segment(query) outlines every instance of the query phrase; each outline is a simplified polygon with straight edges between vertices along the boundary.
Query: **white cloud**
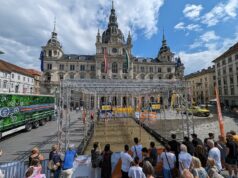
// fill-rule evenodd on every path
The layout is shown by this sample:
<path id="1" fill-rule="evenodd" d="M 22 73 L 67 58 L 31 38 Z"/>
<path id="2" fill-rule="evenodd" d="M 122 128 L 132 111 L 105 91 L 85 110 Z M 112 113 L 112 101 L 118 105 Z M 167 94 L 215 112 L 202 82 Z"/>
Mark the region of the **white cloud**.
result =
<path id="1" fill-rule="evenodd" d="M 207 67 L 213 65 L 212 61 L 217 57 L 219 56 L 227 50 L 234 44 L 238 41 L 238 30 L 236 34 L 232 37 L 234 38 L 222 38 L 218 36 L 217 37 L 215 33 L 211 32 L 206 32 L 205 34 L 201 35 L 199 39 L 195 40 L 195 42 L 191 45 L 190 46 L 194 45 L 194 47 L 204 47 L 205 49 L 201 51 L 198 50 L 194 52 L 190 52 L 180 51 L 178 54 L 181 58 L 185 65 L 185 74 L 188 74 Z M 212 41 L 205 40 L 204 36 L 207 36 Z"/>
<path id="2" fill-rule="evenodd" d="M 192 31 L 201 31 L 202 30 L 200 25 L 196 24 L 193 24 L 185 25 L 184 22 L 180 22 L 173 27 L 178 30 L 182 30 L 187 31 L 185 30 Z"/>
<path id="3" fill-rule="evenodd" d="M 56 16 L 57 22 L 56 28 L 58 33 L 58 37 L 63 46 L 65 53 L 90 54 L 95 53 L 95 43 L 97 30 L 99 27 L 101 32 L 107 28 L 108 18 L 110 14 L 111 5 L 111 1 L 103 0 L 93 1 L 95 0 L 83 0 L 79 1 L 73 0 L 62 1 L 52 0 L 42 0 L 38 1 L 24 0 L 19 1 L 13 0 L 1 1 L 0 12 L 0 22 L 1 26 L 0 31 L 0 39 L 1 49 L 6 53 L 0 56 L 2 58 L 8 59 L 12 62 L 18 64 L 23 64 L 23 66 L 32 66 L 31 63 L 39 66 L 38 59 L 40 52 L 40 47 L 45 44 L 50 37 L 53 26 L 54 17 Z M 114 4 L 116 11 L 119 27 L 125 35 L 126 35 L 130 29 L 134 38 L 137 35 L 134 33 L 138 30 L 142 31 L 147 38 L 150 38 L 157 33 L 157 26 L 159 10 L 165 0 L 151 0 L 145 1 L 129 0 L 116 0 Z M 12 44 L 14 41 L 17 45 L 17 49 L 14 50 L 15 46 Z"/>
<path id="4" fill-rule="evenodd" d="M 235 18 L 237 14 L 238 2 L 238 0 L 228 0 L 227 3 L 218 3 L 211 11 L 207 13 L 201 18 L 203 23 L 209 26 L 213 26 L 222 21 L 225 21 L 232 18 Z"/>
<path id="5" fill-rule="evenodd" d="M 183 11 L 184 16 L 192 20 L 195 20 L 199 18 L 201 10 L 203 9 L 202 5 L 188 4 L 187 3 Z"/>
<path id="6" fill-rule="evenodd" d="M 197 39 L 195 39 L 194 43 L 189 46 L 191 48 L 189 49 L 194 49 L 200 47 L 204 47 L 209 49 L 213 49 L 217 47 L 215 46 L 219 44 L 217 43 L 220 38 L 220 37 L 215 34 L 215 31 L 208 31 L 203 34 Z"/>
<path id="7" fill-rule="evenodd" d="M 218 40 L 220 37 L 215 34 L 215 31 L 209 31 L 207 32 L 200 36 L 200 37 L 203 42 L 207 42 L 215 40 Z"/>

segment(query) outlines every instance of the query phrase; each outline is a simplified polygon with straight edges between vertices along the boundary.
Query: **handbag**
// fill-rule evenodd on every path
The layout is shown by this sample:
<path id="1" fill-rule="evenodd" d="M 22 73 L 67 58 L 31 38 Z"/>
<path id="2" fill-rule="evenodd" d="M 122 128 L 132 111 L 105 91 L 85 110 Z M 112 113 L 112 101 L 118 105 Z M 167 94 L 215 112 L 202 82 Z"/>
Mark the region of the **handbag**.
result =
<path id="1" fill-rule="evenodd" d="M 54 164 L 53 160 L 51 160 L 49 161 L 47 166 L 49 170 L 54 171 L 58 169 L 58 166 Z"/>
<path id="2" fill-rule="evenodd" d="M 170 171 L 170 174 L 172 178 L 177 178 L 178 176 L 178 170 L 175 168 L 171 169 L 171 168 L 167 155 L 165 151 L 166 160 L 167 160 Z"/>

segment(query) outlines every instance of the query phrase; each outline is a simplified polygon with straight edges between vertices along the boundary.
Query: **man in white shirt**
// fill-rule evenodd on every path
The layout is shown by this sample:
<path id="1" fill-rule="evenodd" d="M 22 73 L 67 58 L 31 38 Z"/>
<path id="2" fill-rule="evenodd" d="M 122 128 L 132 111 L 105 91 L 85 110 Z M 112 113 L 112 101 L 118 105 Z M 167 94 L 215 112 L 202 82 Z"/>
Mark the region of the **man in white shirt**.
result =
<path id="1" fill-rule="evenodd" d="M 221 162 L 221 155 L 220 150 L 216 147 L 214 145 L 214 141 L 210 139 L 207 141 L 207 144 L 210 149 L 208 153 L 208 157 L 214 159 L 216 167 L 217 167 L 218 171 L 221 171 L 222 167 Z"/>
<path id="2" fill-rule="evenodd" d="M 162 162 L 163 164 L 163 174 L 164 178 L 172 178 L 171 170 L 172 172 L 172 170 L 175 166 L 176 161 L 176 157 L 175 154 L 170 152 L 171 148 L 169 145 L 165 145 L 165 151 L 161 153 L 161 154 L 158 158 L 158 162 Z"/>
<path id="3" fill-rule="evenodd" d="M 145 174 L 144 174 L 142 169 L 139 165 L 139 158 L 137 157 L 134 158 L 134 163 L 135 165 L 131 167 L 130 166 L 129 172 L 128 174 L 129 178 L 146 178 Z"/>
<path id="4" fill-rule="evenodd" d="M 181 175 L 184 169 L 189 169 L 190 167 L 191 162 L 192 160 L 192 156 L 187 152 L 187 148 L 186 145 L 182 144 L 181 143 L 180 150 L 181 150 L 179 154 L 179 167 Z"/>
<path id="5" fill-rule="evenodd" d="M 142 148 L 142 146 L 143 145 L 139 144 L 139 141 L 137 137 L 135 137 L 134 140 L 135 145 L 131 147 L 131 151 L 133 152 L 133 158 L 137 157 L 135 156 L 139 157 L 139 160 L 141 163 L 142 159 L 142 150 L 141 152 Z"/>
<path id="6" fill-rule="evenodd" d="M 122 154 L 120 155 L 121 157 L 122 163 L 121 170 L 122 174 L 122 178 L 129 178 L 128 175 L 129 169 L 131 165 L 132 161 L 133 163 L 133 158 L 129 155 L 128 150 L 129 152 L 129 146 L 127 145 L 124 146 L 125 151 L 120 153 Z"/>

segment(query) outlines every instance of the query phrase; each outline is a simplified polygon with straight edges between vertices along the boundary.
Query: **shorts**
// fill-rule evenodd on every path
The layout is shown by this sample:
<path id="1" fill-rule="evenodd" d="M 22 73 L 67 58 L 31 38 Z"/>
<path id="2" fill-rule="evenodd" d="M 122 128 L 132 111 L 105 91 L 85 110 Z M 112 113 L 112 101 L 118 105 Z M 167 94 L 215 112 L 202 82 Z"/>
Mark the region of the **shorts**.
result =
<path id="1" fill-rule="evenodd" d="M 237 159 L 235 158 L 231 158 L 227 157 L 225 160 L 226 163 L 230 165 L 236 165 L 237 163 Z"/>

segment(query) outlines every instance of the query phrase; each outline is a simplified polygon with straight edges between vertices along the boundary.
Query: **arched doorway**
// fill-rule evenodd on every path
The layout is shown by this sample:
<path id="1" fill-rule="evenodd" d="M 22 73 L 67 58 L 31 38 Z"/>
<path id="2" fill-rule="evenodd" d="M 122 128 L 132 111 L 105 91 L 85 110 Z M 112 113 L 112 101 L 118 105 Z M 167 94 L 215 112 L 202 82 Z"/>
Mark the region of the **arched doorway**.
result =
<path id="1" fill-rule="evenodd" d="M 127 107 L 127 97 L 125 95 L 123 98 L 123 107 Z"/>

